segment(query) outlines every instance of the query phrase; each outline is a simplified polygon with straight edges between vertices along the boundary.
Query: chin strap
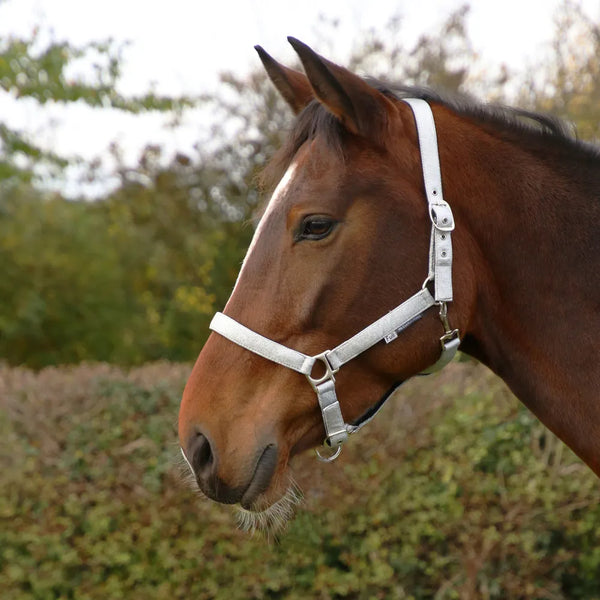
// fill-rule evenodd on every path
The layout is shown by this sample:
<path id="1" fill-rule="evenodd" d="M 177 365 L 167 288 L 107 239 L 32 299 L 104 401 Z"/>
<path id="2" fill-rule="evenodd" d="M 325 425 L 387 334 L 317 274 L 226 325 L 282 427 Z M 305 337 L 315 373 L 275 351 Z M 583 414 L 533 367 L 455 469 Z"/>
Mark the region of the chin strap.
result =
<path id="1" fill-rule="evenodd" d="M 215 313 L 209 328 L 242 347 L 267 359 L 305 375 L 316 394 L 321 411 L 326 434 L 324 443 L 333 449 L 333 454 L 324 458 L 317 450 L 320 459 L 328 462 L 337 458 L 346 439 L 372 419 L 377 410 L 372 411 L 368 417 L 353 424 L 345 423 L 335 391 L 335 375 L 342 366 L 379 342 L 391 343 L 398 337 L 399 333 L 421 318 L 424 312 L 434 306 L 439 306 L 439 315 L 444 328 L 444 335 L 440 338 L 441 354 L 437 362 L 421 374 L 437 372 L 452 360 L 460 343 L 459 331 L 450 327 L 447 316 L 447 303 L 452 301 L 452 254 L 451 233 L 454 229 L 454 218 L 449 205 L 443 198 L 436 132 L 432 111 L 427 102 L 421 99 L 404 99 L 413 111 L 418 133 L 425 188 L 431 223 L 431 231 L 428 274 L 422 289 L 391 311 L 332 350 L 327 350 L 315 356 L 306 355 L 263 336 L 248 328 L 223 313 Z M 433 282 L 434 295 L 427 288 Z M 312 373 L 319 369 L 322 374 L 317 376 Z"/>

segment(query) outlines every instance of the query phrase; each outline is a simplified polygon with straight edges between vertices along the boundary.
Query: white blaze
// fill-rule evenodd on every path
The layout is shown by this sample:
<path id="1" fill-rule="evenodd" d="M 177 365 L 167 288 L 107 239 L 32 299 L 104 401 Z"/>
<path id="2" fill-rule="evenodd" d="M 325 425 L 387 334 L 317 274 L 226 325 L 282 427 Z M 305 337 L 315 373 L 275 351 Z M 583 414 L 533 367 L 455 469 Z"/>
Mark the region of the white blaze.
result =
<path id="1" fill-rule="evenodd" d="M 258 239 L 261 234 L 267 220 L 277 205 L 281 203 L 284 196 L 291 183 L 297 167 L 297 162 L 292 162 L 282 177 L 275 189 L 260 220 L 248 249 L 234 287 L 232 293 L 234 292 L 242 275 L 245 265 L 255 248 Z"/>

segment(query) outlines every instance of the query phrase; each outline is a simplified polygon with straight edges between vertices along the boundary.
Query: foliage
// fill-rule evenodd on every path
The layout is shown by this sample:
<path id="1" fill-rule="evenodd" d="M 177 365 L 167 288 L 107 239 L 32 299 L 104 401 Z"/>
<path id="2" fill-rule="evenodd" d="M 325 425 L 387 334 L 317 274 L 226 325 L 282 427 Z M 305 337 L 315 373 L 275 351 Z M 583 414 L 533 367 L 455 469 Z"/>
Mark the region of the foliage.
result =
<path id="1" fill-rule="evenodd" d="M 15 37 L 0 40 L 0 92 L 10 95 L 19 101 L 28 100 L 40 105 L 51 103 L 83 103 L 95 108 L 113 108 L 133 113 L 153 110 L 178 112 L 197 103 L 197 99 L 186 97 L 174 98 L 157 95 L 151 92 L 135 97 L 127 97 L 117 92 L 117 84 L 121 75 L 122 49 L 118 48 L 110 41 L 94 42 L 81 47 L 76 47 L 65 42 L 52 42 L 46 45 L 40 44 L 40 37 L 38 29 L 29 40 Z M 5 122 L 0 121 L 0 181 L 30 181 L 40 167 L 60 169 L 68 165 L 69 160 L 39 146 L 23 132 L 12 128 Z M 92 64 L 86 76 L 79 74 L 77 68 L 81 63 Z"/>
<path id="2" fill-rule="evenodd" d="M 600 141 L 600 64 L 597 58 L 600 53 L 600 23 L 592 21 L 583 11 L 580 4 L 571 0 L 566 0 L 555 18 L 555 34 L 550 55 L 546 60 L 529 74 L 527 83 L 522 87 L 519 102 L 572 121 L 576 124 L 578 133 L 584 139 Z"/>
<path id="3" fill-rule="evenodd" d="M 107 201 L 93 203 L 69 202 L 57 196 L 47 197 L 26 187 L 7 189 L 0 202 L 0 256 L 4 269 L 0 284 L 0 354 L 12 362 L 40 368 L 45 365 L 94 359 L 120 363 L 137 363 L 156 358 L 189 359 L 197 353 L 216 303 L 224 303 L 231 288 L 251 229 L 239 221 L 224 221 L 209 211 L 197 210 L 200 195 L 197 172 L 189 169 L 184 162 L 180 165 L 153 173 L 148 185 L 126 184 Z"/>
<path id="4" fill-rule="evenodd" d="M 247 221 L 253 206 L 247 200 L 248 189 L 244 185 L 225 178 L 224 172 L 212 163 L 199 170 L 186 156 L 179 156 L 166 168 L 161 166 L 159 149 L 149 148 L 143 156 L 138 170 L 132 179 L 125 172 L 121 187 L 101 204 L 111 232 L 111 240 L 122 258 L 122 268 L 132 295 L 137 301 L 144 327 L 135 340 L 138 356 L 125 357 L 124 362 L 136 362 L 163 357 L 174 360 L 191 359 L 196 355 L 207 334 L 209 321 L 215 311 L 215 306 L 223 306 L 232 288 L 252 231 Z M 144 177 L 144 185 L 137 180 L 140 174 Z"/>
<path id="5" fill-rule="evenodd" d="M 496 88 L 499 84 L 498 75 L 494 73 L 481 73 L 478 67 L 480 60 L 473 48 L 467 34 L 466 19 L 469 13 L 469 5 L 465 4 L 449 15 L 438 31 L 433 34 L 422 34 L 413 47 L 407 47 L 403 44 L 402 21 L 400 17 L 391 20 L 384 30 L 372 30 L 367 33 L 362 44 L 356 48 L 349 65 L 351 69 L 385 81 L 407 85 L 418 85 L 452 93 L 464 93 L 469 91 L 476 82 L 484 86 L 488 97 L 492 97 Z"/>
<path id="6" fill-rule="evenodd" d="M 379 416 L 348 446 L 336 464 L 324 466 L 309 456 L 297 458 L 293 469 L 307 496 L 299 514 L 277 544 L 238 532 L 228 509 L 202 500 L 182 485 L 174 457 L 177 453 L 174 420 L 182 387 L 191 367 L 159 363 L 126 373 L 105 365 L 45 369 L 38 374 L 22 369 L 0 369 L 0 596 L 6 600 L 125 598 L 275 599 L 496 598 L 593 600 L 600 597 L 598 540 L 600 535 L 600 491 L 596 477 L 523 409 L 483 367 L 460 363 L 438 376 L 406 384 Z"/>
<path id="7" fill-rule="evenodd" d="M 94 347 L 94 356 L 105 359 L 118 359 L 118 353 L 130 348 L 134 340 L 135 306 L 128 297 L 126 275 L 120 267 L 121 257 L 112 243 L 102 215 L 97 208 L 78 203 L 67 203 L 59 198 L 42 199 L 29 189 L 19 193 L 14 189 L 6 191 L 2 199 L 0 218 L 0 259 L 3 265 L 3 276 L 0 280 L 0 353 L 16 362 L 27 362 L 38 366 L 60 362 L 76 362 L 89 357 L 89 349 Z"/>

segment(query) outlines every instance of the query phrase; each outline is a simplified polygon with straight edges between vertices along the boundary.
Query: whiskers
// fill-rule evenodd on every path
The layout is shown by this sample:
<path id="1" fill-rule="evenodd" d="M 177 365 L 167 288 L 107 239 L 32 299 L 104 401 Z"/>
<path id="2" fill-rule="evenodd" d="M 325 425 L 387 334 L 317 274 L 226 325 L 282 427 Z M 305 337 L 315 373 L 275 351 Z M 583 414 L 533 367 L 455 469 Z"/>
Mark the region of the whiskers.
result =
<path id="1" fill-rule="evenodd" d="M 288 522 L 293 518 L 297 506 L 301 503 L 302 497 L 302 493 L 299 487 L 294 480 L 290 476 L 290 484 L 284 496 L 276 502 L 264 510 L 257 512 L 239 508 L 237 516 L 239 528 L 253 535 L 257 530 L 268 537 L 275 536 L 284 530 Z"/>
<path id="2" fill-rule="evenodd" d="M 180 452 L 174 455 L 173 461 L 176 465 L 179 473 L 179 478 L 183 485 L 184 485 L 190 489 L 202 498 L 206 499 L 205 495 L 199 487 L 196 478 L 189 462 L 182 449 L 179 448 Z"/>
<path id="3" fill-rule="evenodd" d="M 261 511 L 251 511 L 237 506 L 237 522 L 240 529 L 253 535 L 257 532 L 264 534 L 267 538 L 274 538 L 285 529 L 288 522 L 294 517 L 297 506 L 301 503 L 303 495 L 300 488 L 293 478 L 291 474 L 288 474 L 289 480 L 288 488 L 282 498 L 270 506 Z M 208 499 L 199 487 L 191 466 L 182 451 L 173 457 L 173 462 L 177 465 L 181 482 L 203 499 Z"/>

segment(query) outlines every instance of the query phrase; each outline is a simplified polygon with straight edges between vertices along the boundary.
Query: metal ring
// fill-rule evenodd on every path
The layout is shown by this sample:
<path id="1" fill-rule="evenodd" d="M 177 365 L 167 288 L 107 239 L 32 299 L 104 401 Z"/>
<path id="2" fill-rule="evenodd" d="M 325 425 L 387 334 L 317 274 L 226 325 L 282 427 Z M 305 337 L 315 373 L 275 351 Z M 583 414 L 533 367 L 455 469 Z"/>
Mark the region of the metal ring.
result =
<path id="1" fill-rule="evenodd" d="M 313 361 L 309 373 L 305 374 L 310 384 L 318 395 L 317 386 L 329 380 L 335 382 L 335 375 L 338 371 L 338 369 L 333 369 L 328 359 L 328 355 L 331 350 L 327 350 L 320 354 L 310 357 Z M 321 377 L 313 377 L 311 373 L 317 361 L 322 362 L 325 372 Z"/>
<path id="2" fill-rule="evenodd" d="M 342 444 L 338 445 L 336 450 L 335 453 L 328 456 L 323 456 L 319 451 L 319 449 L 315 449 L 315 453 L 316 453 L 318 459 L 322 462 L 326 462 L 327 463 L 332 462 L 340 455 L 342 448 Z"/>

